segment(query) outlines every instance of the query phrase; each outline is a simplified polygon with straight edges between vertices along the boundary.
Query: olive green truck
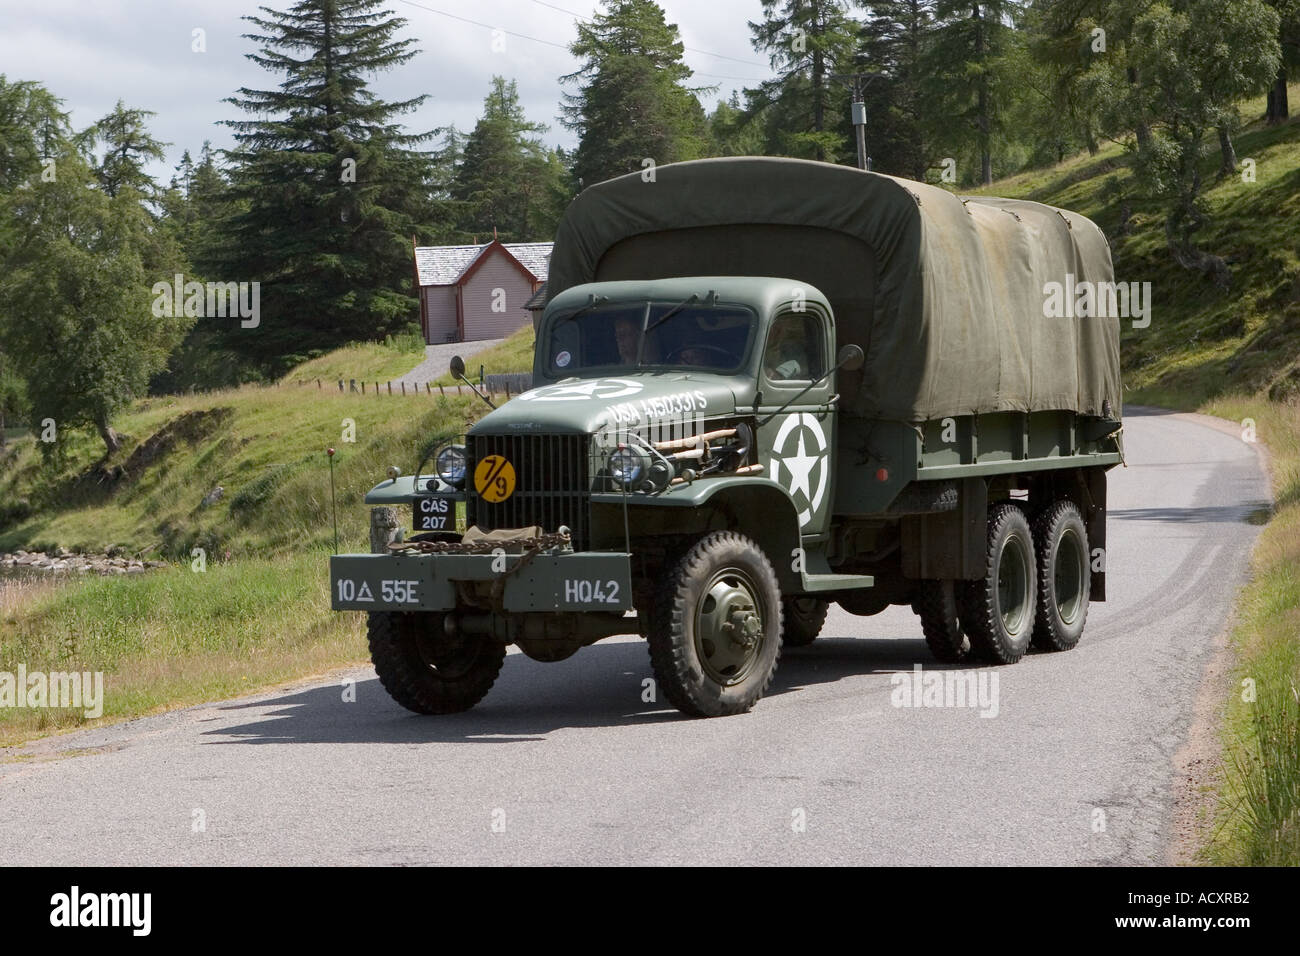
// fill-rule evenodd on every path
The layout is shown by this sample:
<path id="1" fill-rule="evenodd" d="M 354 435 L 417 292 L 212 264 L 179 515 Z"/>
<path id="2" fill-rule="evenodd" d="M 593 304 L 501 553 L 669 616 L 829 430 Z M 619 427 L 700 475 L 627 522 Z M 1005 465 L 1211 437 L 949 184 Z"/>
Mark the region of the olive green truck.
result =
<path id="1" fill-rule="evenodd" d="M 720 716 L 749 711 L 772 682 L 782 648 L 814 641 L 833 602 L 856 616 L 910 605 L 937 660 L 1013 664 L 1033 645 L 1049 652 L 1070 649 L 1081 637 L 1089 602 L 1105 598 L 1106 472 L 1123 460 L 1117 317 L 1103 309 L 1045 309 L 1050 290 L 1114 289 L 1109 247 L 1097 225 L 1074 213 L 1026 201 L 956 196 L 936 187 L 828 164 L 768 158 L 732 158 L 670 164 L 589 187 L 571 203 L 557 233 L 535 351 L 533 388 L 483 416 L 463 438 L 430 450 L 412 476 L 391 471 L 365 498 L 383 514 L 411 514 L 412 528 L 379 533 L 371 552 L 330 558 L 333 608 L 369 612 L 369 644 L 379 678 L 398 703 L 423 714 L 462 712 L 483 698 L 500 672 L 509 643 L 536 660 L 556 661 L 613 634 L 645 637 L 658 690 L 687 715 Z"/>

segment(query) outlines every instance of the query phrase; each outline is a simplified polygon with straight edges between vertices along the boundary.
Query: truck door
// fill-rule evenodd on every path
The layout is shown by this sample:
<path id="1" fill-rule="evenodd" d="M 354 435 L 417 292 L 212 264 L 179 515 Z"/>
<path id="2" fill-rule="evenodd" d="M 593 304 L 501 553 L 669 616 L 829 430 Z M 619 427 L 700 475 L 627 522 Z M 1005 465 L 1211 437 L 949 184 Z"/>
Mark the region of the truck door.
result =
<path id="1" fill-rule="evenodd" d="M 830 325 L 827 317 L 809 304 L 801 311 L 781 311 L 770 325 L 760 371 L 761 404 L 758 409 L 760 456 L 767 476 L 787 488 L 798 512 L 802 535 L 820 535 L 826 531 L 832 497 L 832 451 L 834 436 L 833 377 L 809 389 L 810 384 L 825 374 L 830 364 Z M 805 389 L 809 390 L 788 407 L 773 415 Z"/>

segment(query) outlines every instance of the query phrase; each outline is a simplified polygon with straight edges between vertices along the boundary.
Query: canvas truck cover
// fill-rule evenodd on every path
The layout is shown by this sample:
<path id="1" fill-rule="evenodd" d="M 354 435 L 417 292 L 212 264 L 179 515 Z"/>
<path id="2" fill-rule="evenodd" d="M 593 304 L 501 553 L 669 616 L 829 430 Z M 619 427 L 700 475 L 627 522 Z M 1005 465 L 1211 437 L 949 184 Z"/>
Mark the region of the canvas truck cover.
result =
<path id="1" fill-rule="evenodd" d="M 938 187 L 831 164 L 789 159 L 744 157 L 700 160 L 657 167 L 652 178 L 636 172 L 589 187 L 571 203 L 558 229 L 548 276 L 551 296 L 584 282 L 703 275 L 783 276 L 813 284 L 827 296 L 836 315 L 838 345 L 857 343 L 867 356 L 862 371 L 841 374 L 842 409 L 852 415 L 914 423 L 948 416 L 1003 411 L 1071 410 L 1088 415 L 1121 414 L 1117 317 L 1045 317 L 1046 284 L 1114 281 L 1108 242 L 1096 224 L 1078 214 L 1027 201 L 978 197 L 960 198 Z"/>

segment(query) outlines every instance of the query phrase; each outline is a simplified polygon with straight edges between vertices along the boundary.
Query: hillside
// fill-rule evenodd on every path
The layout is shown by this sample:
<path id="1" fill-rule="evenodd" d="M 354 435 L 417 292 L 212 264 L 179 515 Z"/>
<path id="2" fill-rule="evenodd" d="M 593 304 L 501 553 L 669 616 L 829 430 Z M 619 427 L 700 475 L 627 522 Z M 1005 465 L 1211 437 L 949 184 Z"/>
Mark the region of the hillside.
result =
<path id="1" fill-rule="evenodd" d="M 1255 183 L 1243 182 L 1241 176 L 1215 181 L 1220 159 L 1216 149 L 1203 159 L 1206 209 L 1211 221 L 1198 240 L 1203 249 L 1225 257 L 1232 271 L 1231 287 L 1219 291 L 1201 277 L 1177 266 L 1166 249 L 1162 213 L 1156 204 L 1133 195 L 1134 184 L 1121 147 L 1112 143 L 1096 156 L 1081 154 L 1059 165 L 1002 180 L 985 190 L 990 194 L 1036 200 L 1080 212 L 1096 221 L 1111 239 L 1117 281 L 1151 282 L 1153 302 L 1151 327 L 1139 330 L 1126 323 L 1122 340 L 1126 389 L 1131 396 L 1191 407 L 1228 392 L 1263 393 L 1279 400 L 1300 393 L 1300 235 L 1295 224 L 1300 221 L 1300 120 L 1269 128 L 1256 120 L 1234 139 L 1239 158 L 1255 160 Z M 1265 101 L 1261 98 L 1242 104 L 1243 117 L 1261 117 Z M 1122 209 L 1131 211 L 1122 227 Z"/>

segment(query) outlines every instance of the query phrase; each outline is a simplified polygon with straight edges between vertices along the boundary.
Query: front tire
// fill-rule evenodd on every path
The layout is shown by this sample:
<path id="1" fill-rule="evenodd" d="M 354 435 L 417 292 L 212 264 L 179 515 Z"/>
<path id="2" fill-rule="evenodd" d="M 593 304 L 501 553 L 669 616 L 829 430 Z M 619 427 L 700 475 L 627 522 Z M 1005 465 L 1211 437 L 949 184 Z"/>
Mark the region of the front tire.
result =
<path id="1" fill-rule="evenodd" d="M 394 700 L 409 710 L 426 715 L 458 713 L 469 710 L 485 696 L 501 670 L 506 652 L 505 645 L 480 636 L 449 634 L 445 628 L 446 614 L 439 612 L 370 612 L 368 620 L 368 634 L 371 657 L 381 684 Z"/>
<path id="2" fill-rule="evenodd" d="M 656 598 L 648 639 L 652 668 L 666 698 L 683 713 L 698 717 L 726 716 L 747 712 L 761 698 L 773 678 L 780 653 L 783 621 L 781 596 L 775 574 L 765 555 L 751 539 L 733 532 L 719 531 L 701 537 L 671 569 Z"/>
<path id="3" fill-rule="evenodd" d="M 828 601 L 807 597 L 792 597 L 783 599 L 783 615 L 784 629 L 782 635 L 782 647 L 804 647 L 812 644 L 820 634 L 828 614 L 829 605 Z"/>
<path id="4" fill-rule="evenodd" d="M 1003 503 L 990 509 L 987 536 L 986 567 L 984 575 L 976 580 L 963 582 L 959 599 L 960 619 L 975 655 L 990 663 L 1011 664 L 1019 661 L 1028 649 L 1034 628 L 1036 608 L 1036 567 L 1032 532 L 1023 511 L 1015 504 Z"/>

